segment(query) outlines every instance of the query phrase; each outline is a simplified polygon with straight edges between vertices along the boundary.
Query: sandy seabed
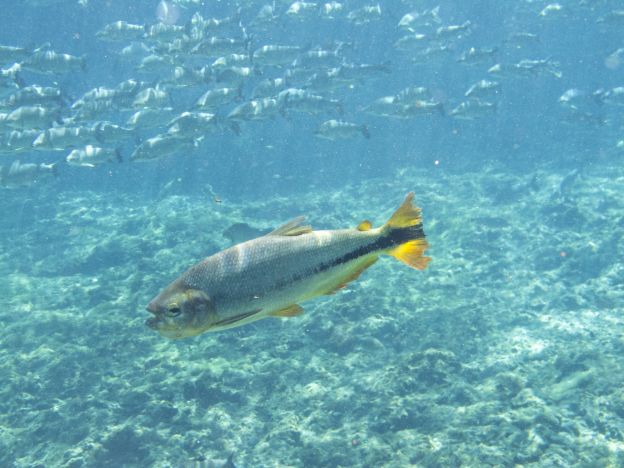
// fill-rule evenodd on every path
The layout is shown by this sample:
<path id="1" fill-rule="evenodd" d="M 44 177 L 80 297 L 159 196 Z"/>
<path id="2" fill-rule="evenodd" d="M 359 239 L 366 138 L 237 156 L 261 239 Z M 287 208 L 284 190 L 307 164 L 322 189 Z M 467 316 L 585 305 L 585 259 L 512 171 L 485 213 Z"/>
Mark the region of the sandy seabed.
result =
<path id="1" fill-rule="evenodd" d="M 0 222 L 0 298 L 0 466 L 141 466 L 176 467 L 233 454 L 237 467 L 571 466 L 623 466 L 624 457 L 624 168 L 591 168 L 577 174 L 542 171 L 521 175 L 494 168 L 462 175 L 403 170 L 392 179 L 370 180 L 338 191 L 312 190 L 303 197 L 280 197 L 236 203 L 170 193 L 149 202 L 130 196 L 68 191 L 28 202 L 37 192 L 5 192 L 0 204 L 7 215 Z M 410 189 L 423 209 L 432 260 L 426 272 L 412 270 L 390 258 L 382 259 L 342 292 L 302 304 L 306 314 L 297 318 L 264 320 L 238 329 L 170 342 L 144 326 L 147 300 L 194 262 L 229 245 L 221 233 L 235 221 L 267 229 L 303 213 L 316 228 L 344 228 L 369 218 L 376 226 L 385 221 Z"/>

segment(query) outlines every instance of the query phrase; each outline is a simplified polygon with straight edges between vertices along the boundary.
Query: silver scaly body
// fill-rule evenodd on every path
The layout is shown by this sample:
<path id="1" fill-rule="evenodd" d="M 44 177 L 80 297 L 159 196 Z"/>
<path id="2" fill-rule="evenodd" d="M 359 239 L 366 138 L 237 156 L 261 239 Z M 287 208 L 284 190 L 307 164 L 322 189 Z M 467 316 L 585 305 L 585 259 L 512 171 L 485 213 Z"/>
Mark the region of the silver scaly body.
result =
<path id="1" fill-rule="evenodd" d="M 169 338 L 182 338 L 242 325 L 270 316 L 291 317 L 304 312 L 299 303 L 318 296 L 332 293 L 354 280 L 382 254 L 388 254 L 416 269 L 424 269 L 430 259 L 422 256 L 427 246 L 419 209 L 412 204 L 414 194 L 410 193 L 384 226 L 373 230 L 369 221 L 363 221 L 354 229 L 312 231 L 311 227 L 302 225 L 303 218 L 297 218 L 266 235 L 234 246 L 207 258 L 193 266 L 167 287 L 150 302 L 146 309 L 154 315 L 146 321 L 147 325 Z"/>
<path id="2" fill-rule="evenodd" d="M 345 262 L 337 263 L 348 254 L 373 244 L 380 235 L 380 229 L 361 231 L 354 229 L 317 231 L 297 236 L 269 235 L 239 244 L 206 259 L 186 272 L 180 279 L 189 287 L 205 291 L 210 297 L 219 318 L 224 321 L 255 311 L 257 312 L 238 325 L 263 318 L 273 312 L 305 300 L 332 291 L 338 281 L 361 264 L 368 262 L 371 254 L 376 257 L 380 252 L 372 252 Z M 217 328 L 228 328 L 228 325 Z"/>

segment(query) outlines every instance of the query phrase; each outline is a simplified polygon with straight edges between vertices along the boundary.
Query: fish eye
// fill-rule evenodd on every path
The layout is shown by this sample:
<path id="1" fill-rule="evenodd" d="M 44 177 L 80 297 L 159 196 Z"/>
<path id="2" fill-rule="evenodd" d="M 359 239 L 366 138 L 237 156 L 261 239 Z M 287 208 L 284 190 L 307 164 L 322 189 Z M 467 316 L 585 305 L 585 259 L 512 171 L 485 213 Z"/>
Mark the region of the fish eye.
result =
<path id="1" fill-rule="evenodd" d="M 181 312 L 181 310 L 179 306 L 175 303 L 168 305 L 166 312 L 165 310 L 165 315 L 169 317 L 174 317 L 178 316 Z"/>

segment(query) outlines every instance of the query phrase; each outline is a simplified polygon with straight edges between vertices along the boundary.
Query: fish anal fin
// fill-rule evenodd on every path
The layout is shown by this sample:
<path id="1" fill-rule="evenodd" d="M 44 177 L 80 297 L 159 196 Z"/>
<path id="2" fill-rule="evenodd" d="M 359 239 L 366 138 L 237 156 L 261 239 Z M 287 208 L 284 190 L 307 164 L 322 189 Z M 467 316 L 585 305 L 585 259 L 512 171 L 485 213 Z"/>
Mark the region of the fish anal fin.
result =
<path id="1" fill-rule="evenodd" d="M 302 216 L 295 218 L 274 230 L 266 235 L 273 236 L 296 236 L 312 232 L 312 227 L 309 225 L 304 225 L 302 224 L 306 219 Z"/>
<path id="2" fill-rule="evenodd" d="M 368 220 L 364 220 L 358 224 L 357 229 L 359 231 L 369 231 L 372 227 L 372 223 Z"/>
<path id="3" fill-rule="evenodd" d="M 376 254 L 363 259 L 343 274 L 336 278 L 335 282 L 333 282 L 326 288 L 319 291 L 319 294 L 324 295 L 330 295 L 335 293 L 339 290 L 344 288 L 351 282 L 356 280 L 363 272 L 377 261 L 378 257 Z"/>
<path id="4" fill-rule="evenodd" d="M 424 251 L 428 248 L 428 242 L 424 239 L 415 239 L 400 245 L 387 252 L 388 254 L 408 265 L 413 268 L 421 270 L 425 269 L 431 258 L 423 256 Z"/>
<path id="5" fill-rule="evenodd" d="M 304 310 L 302 307 L 297 304 L 293 304 L 291 305 L 279 310 L 271 312 L 270 315 L 276 317 L 292 317 L 297 316 L 303 314 Z"/>

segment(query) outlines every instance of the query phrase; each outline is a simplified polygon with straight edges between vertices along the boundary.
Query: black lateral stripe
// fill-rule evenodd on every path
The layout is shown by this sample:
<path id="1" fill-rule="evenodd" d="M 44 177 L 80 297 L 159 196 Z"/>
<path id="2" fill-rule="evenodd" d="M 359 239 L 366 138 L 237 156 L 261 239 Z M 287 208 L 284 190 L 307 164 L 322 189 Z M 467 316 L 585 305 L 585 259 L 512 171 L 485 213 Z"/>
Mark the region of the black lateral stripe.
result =
<path id="1" fill-rule="evenodd" d="M 387 235 L 379 238 L 375 241 L 369 244 L 360 247 L 352 251 L 325 264 L 321 264 L 317 271 L 321 272 L 328 269 L 377 251 L 385 250 L 389 248 L 394 247 L 409 241 L 423 238 L 426 238 L 421 224 L 405 228 L 394 229 Z"/>
<path id="2" fill-rule="evenodd" d="M 321 273 L 332 268 L 371 253 L 395 247 L 411 240 L 425 239 L 422 224 L 405 228 L 393 229 L 389 234 L 356 249 L 328 262 L 319 265 L 312 271 L 309 270 L 293 276 L 278 282 L 277 281 L 273 288 L 278 290 L 289 286 L 296 282 L 301 281 L 315 274 Z M 246 316 L 238 316 L 228 320 L 228 324 L 242 319 L 249 315 L 242 314 Z M 223 325 L 223 322 L 218 323 Z"/>

